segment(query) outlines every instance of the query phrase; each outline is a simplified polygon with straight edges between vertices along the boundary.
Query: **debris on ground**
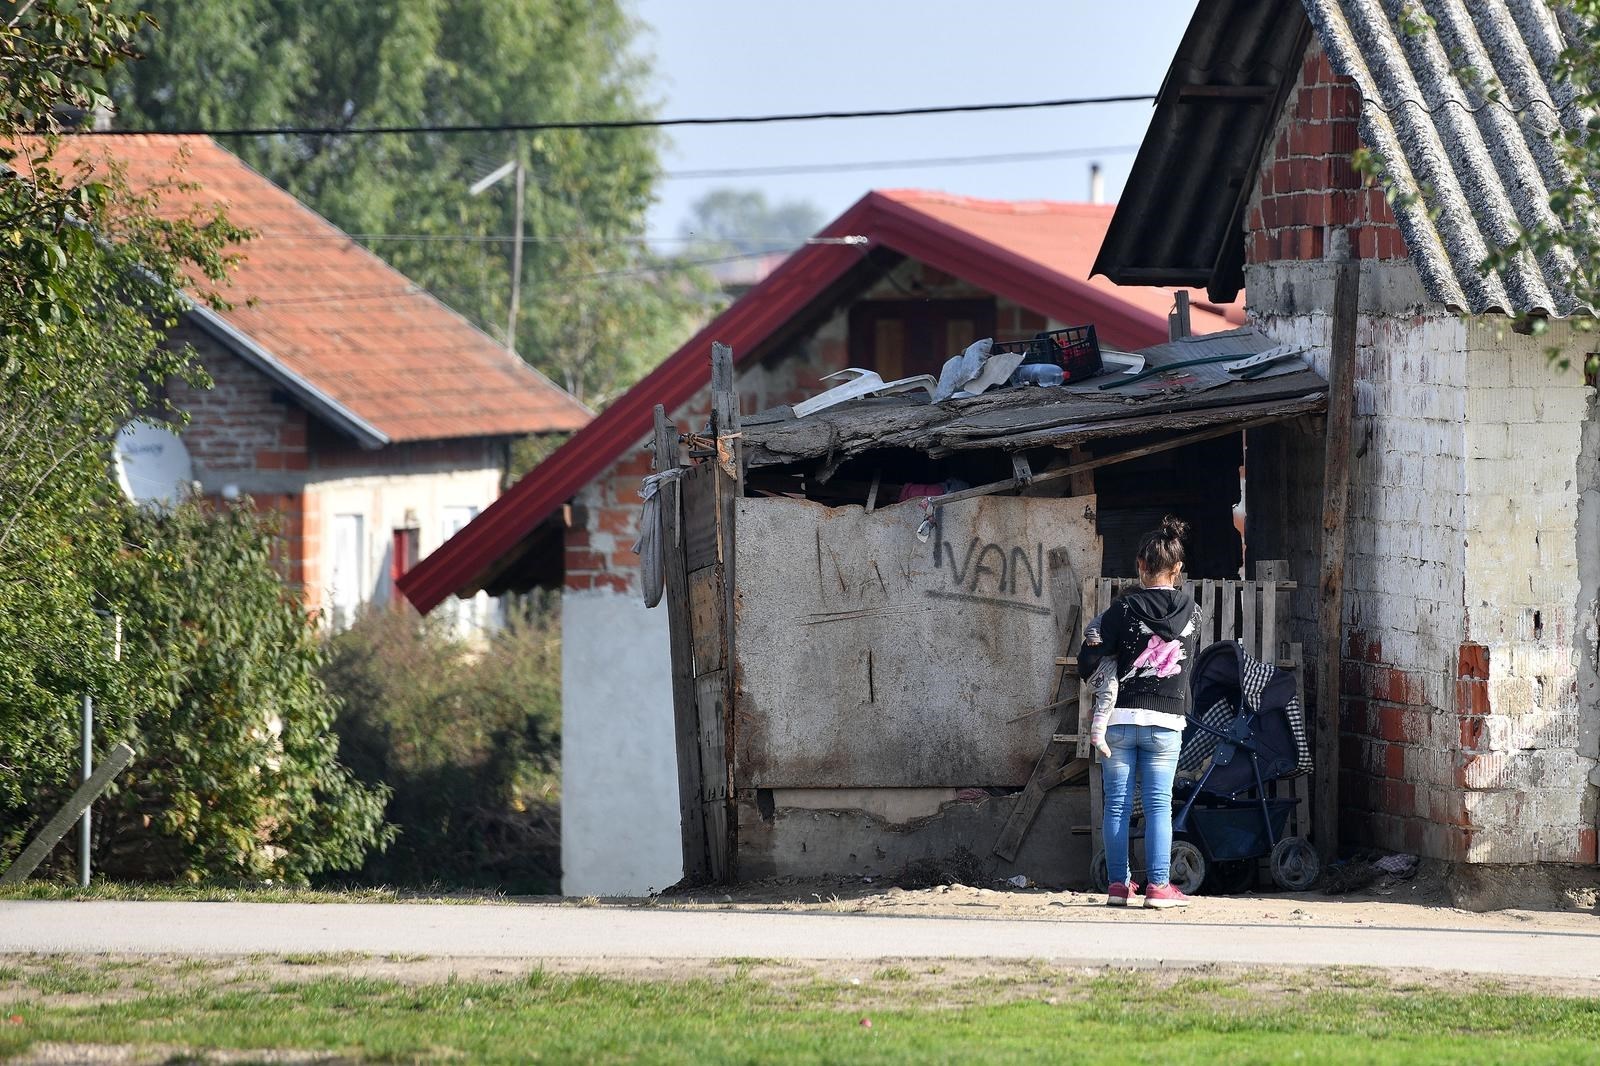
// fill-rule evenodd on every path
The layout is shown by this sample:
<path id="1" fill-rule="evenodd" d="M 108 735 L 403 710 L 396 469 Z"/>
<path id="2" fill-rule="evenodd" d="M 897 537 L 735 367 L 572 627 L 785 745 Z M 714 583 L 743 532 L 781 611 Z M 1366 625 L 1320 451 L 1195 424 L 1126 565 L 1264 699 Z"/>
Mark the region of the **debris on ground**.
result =
<path id="1" fill-rule="evenodd" d="M 1346 859 L 1330 864 L 1324 874 L 1321 887 L 1325 895 L 1345 895 L 1369 889 L 1381 891 L 1400 881 L 1407 880 L 1416 875 L 1420 860 L 1416 855 L 1391 853 L 1365 849 Z"/>
<path id="2" fill-rule="evenodd" d="M 958 848 L 941 857 L 926 857 L 908 862 L 893 879 L 894 885 L 904 889 L 919 889 L 945 885 L 982 886 L 988 879 L 983 864 L 969 849 Z"/>

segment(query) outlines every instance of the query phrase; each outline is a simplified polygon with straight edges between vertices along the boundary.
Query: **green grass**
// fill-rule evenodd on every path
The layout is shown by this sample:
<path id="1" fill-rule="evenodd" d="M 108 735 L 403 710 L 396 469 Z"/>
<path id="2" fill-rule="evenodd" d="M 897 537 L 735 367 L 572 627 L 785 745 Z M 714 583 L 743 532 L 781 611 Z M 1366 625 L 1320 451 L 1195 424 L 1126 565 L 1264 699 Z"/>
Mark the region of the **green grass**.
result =
<path id="1" fill-rule="evenodd" d="M 86 889 L 67 883 L 43 881 L 30 881 L 0 889 L 0 900 L 87 900 L 183 902 L 336 903 L 396 903 L 477 904 L 502 902 L 505 897 L 492 893 L 447 894 L 443 892 L 360 887 L 338 890 L 325 890 L 268 885 L 250 886 L 220 885 L 172 885 L 112 882 L 96 882 Z"/>
<path id="2" fill-rule="evenodd" d="M 458 1058 L 474 1062 L 897 1062 L 1274 1063 L 1286 1061 L 1341 1063 L 1584 1062 L 1600 1042 L 1600 1000 L 1509 994 L 1488 985 L 1463 984 L 1464 991 L 1397 991 L 1381 978 L 1368 988 L 1311 980 L 1288 992 L 1279 984 L 1241 979 L 1117 973 L 1092 978 L 1058 971 L 1010 992 L 971 983 L 926 983 L 930 975 L 891 976 L 855 987 L 827 981 L 769 982 L 747 976 L 663 983 L 537 972 L 513 981 L 449 981 L 415 984 L 358 976 L 325 976 L 268 986 L 203 979 L 142 996 L 122 988 L 118 997 L 87 1004 L 40 998 L 30 987 L 0 990 L 0 1021 L 19 1014 L 22 1024 L 0 1024 L 0 1060 L 43 1041 L 214 1049 L 290 1048 L 333 1051 L 358 1059 L 405 1062 Z"/>

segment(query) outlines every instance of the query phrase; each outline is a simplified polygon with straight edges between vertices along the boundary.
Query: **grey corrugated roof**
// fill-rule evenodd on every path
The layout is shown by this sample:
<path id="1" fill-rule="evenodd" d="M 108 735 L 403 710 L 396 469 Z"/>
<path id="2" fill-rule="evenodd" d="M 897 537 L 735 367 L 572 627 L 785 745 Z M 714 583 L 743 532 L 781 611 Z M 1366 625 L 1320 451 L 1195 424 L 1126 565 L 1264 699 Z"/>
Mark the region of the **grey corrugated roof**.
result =
<path id="1" fill-rule="evenodd" d="M 1243 286 L 1245 210 L 1263 149 L 1296 73 L 1311 33 L 1299 0 L 1203 0 L 1193 15 L 1160 90 L 1152 119 L 1092 271 L 1124 285 L 1179 285 L 1207 289 L 1214 301 L 1231 302 Z"/>
<path id="2" fill-rule="evenodd" d="M 1570 256 L 1555 252 L 1539 263 L 1527 256 L 1509 269 L 1484 276 L 1478 268 L 1493 249 L 1511 242 L 1520 226 L 1555 222 L 1548 203 L 1552 189 L 1573 182 L 1548 139 L 1559 124 L 1573 127 L 1583 122 L 1570 90 L 1553 77 L 1565 40 L 1555 12 L 1537 0 L 1307 0 L 1306 9 L 1336 72 L 1354 78 L 1364 99 L 1359 123 L 1363 143 L 1382 155 L 1399 187 L 1424 193 L 1421 203 L 1401 198 L 1394 204 L 1399 225 L 1430 296 L 1454 309 L 1475 312 L 1540 313 L 1564 316 L 1579 310 L 1562 282 L 1573 268 Z M 1489 100 L 1480 85 L 1498 87 L 1502 98 Z"/>

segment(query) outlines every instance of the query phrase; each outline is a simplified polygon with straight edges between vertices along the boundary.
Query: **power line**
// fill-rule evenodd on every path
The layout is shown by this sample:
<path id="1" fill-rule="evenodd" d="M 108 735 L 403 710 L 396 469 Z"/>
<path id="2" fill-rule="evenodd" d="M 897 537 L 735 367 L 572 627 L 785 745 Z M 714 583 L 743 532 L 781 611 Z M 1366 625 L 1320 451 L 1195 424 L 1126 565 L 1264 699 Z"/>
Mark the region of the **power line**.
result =
<path id="1" fill-rule="evenodd" d="M 1138 150 L 1139 145 L 1125 145 L 1064 149 L 975 156 L 933 157 L 909 159 L 786 165 L 759 167 L 670 171 L 659 175 L 664 180 L 749 177 L 817 173 L 832 173 L 882 169 L 901 169 L 1046 161 L 1055 159 L 1131 153 Z"/>
<path id="2" fill-rule="evenodd" d="M 684 271 L 698 267 L 718 265 L 782 254 L 796 250 L 792 247 L 775 251 L 739 253 L 703 259 L 675 259 L 652 265 L 595 272 L 560 275 L 535 279 L 531 284 L 537 287 L 551 284 L 647 276 Z M 391 300 L 420 295 L 444 300 L 439 294 L 414 284 L 410 287 L 355 290 L 316 296 L 273 298 L 257 298 L 242 306 L 272 307 L 293 305 Z"/>
<path id="3" fill-rule="evenodd" d="M 215 128 L 197 127 L 145 130 L 75 128 L 60 131 L 67 136 L 110 136 L 136 134 L 171 135 L 207 135 L 215 137 L 292 135 L 297 136 L 334 136 L 524 132 L 568 130 L 581 131 L 615 129 L 767 124 L 827 120 L 903 117 L 947 114 L 996 112 L 1154 101 L 1154 94 L 1129 94 L 1044 100 L 843 111 L 826 111 L 735 116 L 567 121 L 359 126 L 296 126 Z"/>

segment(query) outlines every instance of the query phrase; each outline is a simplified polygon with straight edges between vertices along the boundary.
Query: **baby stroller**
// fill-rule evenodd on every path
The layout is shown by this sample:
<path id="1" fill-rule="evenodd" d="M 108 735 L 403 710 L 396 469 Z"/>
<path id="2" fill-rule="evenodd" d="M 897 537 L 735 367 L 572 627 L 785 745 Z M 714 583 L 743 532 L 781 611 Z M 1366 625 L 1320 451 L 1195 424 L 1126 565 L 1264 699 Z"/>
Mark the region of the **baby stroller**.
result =
<path id="1" fill-rule="evenodd" d="M 1273 784 L 1311 771 L 1311 757 L 1293 677 L 1248 655 L 1237 640 L 1213 644 L 1197 656 L 1191 677 L 1192 706 L 1185 728 L 1173 796 L 1172 882 L 1187 894 L 1199 890 L 1209 877 L 1208 887 L 1229 893 L 1253 886 L 1260 857 L 1269 856 L 1273 882 L 1286 891 L 1304 891 L 1320 874 L 1319 857 L 1305 838 L 1284 835 L 1296 799 L 1274 796 Z M 1101 889 L 1107 880 L 1104 852 L 1097 853 L 1091 875 Z M 1132 836 L 1142 838 L 1142 824 L 1134 824 Z"/>

